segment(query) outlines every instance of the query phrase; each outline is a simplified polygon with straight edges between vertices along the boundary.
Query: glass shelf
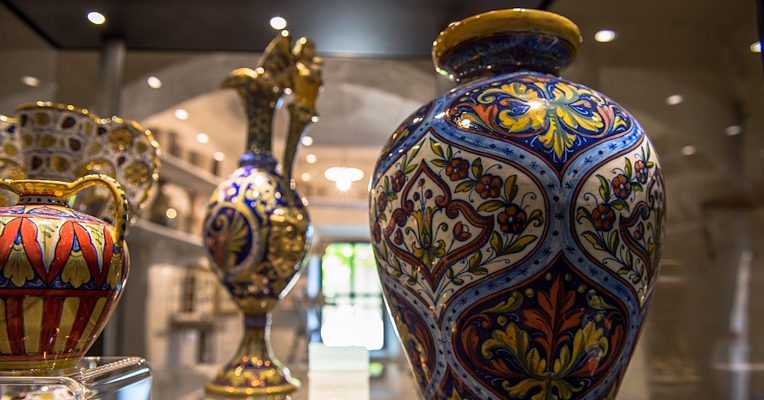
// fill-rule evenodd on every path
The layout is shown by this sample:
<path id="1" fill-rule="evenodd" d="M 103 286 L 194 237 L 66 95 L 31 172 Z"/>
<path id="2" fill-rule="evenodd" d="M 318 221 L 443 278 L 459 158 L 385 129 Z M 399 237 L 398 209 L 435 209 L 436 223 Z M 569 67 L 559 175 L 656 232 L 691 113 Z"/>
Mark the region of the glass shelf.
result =
<path id="1" fill-rule="evenodd" d="M 145 359 L 134 357 L 84 357 L 77 367 L 62 371 L 8 372 L 0 372 L 0 400 L 13 400 L 17 399 L 34 400 L 88 400 L 92 399 L 115 400 L 149 400 L 151 396 L 152 377 L 150 368 Z"/>

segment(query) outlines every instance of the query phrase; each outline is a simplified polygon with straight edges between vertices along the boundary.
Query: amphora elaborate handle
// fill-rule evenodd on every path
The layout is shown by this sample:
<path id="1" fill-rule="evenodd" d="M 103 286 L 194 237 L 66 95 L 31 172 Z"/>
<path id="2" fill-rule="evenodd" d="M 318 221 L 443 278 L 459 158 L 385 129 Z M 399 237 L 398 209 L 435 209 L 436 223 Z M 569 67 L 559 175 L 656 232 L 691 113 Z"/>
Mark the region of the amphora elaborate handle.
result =
<path id="1" fill-rule="evenodd" d="M 128 203 L 125 192 L 117 181 L 105 175 L 95 174 L 85 176 L 71 183 L 57 181 L 37 180 L 14 180 L 6 179 L 0 181 L 0 189 L 8 190 L 20 196 L 54 196 L 62 200 L 67 200 L 81 190 L 98 185 L 108 189 L 115 202 L 116 217 L 114 227 L 114 243 L 119 249 L 123 247 L 128 218 Z"/>

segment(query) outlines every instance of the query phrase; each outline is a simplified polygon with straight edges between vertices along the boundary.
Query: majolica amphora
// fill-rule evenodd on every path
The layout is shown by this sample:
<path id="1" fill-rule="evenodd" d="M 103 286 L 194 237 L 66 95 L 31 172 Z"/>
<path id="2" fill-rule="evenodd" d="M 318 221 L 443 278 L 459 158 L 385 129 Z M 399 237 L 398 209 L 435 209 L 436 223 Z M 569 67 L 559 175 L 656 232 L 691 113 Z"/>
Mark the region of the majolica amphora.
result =
<path id="1" fill-rule="evenodd" d="M 387 305 L 423 396 L 428 399 L 614 399 L 650 304 L 659 268 L 665 225 L 663 178 L 654 148 L 639 124 L 627 111 L 600 92 L 559 77 L 559 72 L 574 60 L 581 41 L 578 28 L 567 19 L 549 12 L 517 9 L 488 12 L 452 24 L 434 41 L 433 60 L 439 72 L 457 81 L 457 87 L 423 106 L 403 122 L 384 147 L 375 168 L 370 196 L 370 223 L 372 239 Z"/>
<path id="2" fill-rule="evenodd" d="M 15 206 L 0 207 L 0 370 L 60 370 L 75 366 L 103 329 L 120 297 L 128 274 L 129 256 L 123 241 L 129 221 L 155 181 L 158 165 L 156 144 L 149 133 L 133 122 L 117 118 L 103 119 L 77 107 L 41 102 L 19 106 L 15 118 L 0 117 L 0 170 L 6 179 L 0 181 L 0 189 L 19 198 Z M 106 221 L 79 211 L 89 207 Z M 107 198 L 90 189 L 97 186 L 104 187 Z M 113 177 L 120 177 L 126 184 L 119 184 Z"/>

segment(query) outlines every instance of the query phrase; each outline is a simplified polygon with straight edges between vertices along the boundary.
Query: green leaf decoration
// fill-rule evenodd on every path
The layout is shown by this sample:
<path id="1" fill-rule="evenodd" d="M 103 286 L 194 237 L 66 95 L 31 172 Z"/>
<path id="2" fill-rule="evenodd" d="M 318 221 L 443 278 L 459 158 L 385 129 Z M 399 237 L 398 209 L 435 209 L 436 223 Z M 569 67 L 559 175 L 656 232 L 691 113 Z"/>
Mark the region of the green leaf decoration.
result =
<path id="1" fill-rule="evenodd" d="M 472 171 L 476 179 L 480 179 L 480 176 L 481 178 L 483 172 L 483 168 L 481 158 L 477 158 L 473 161 L 472 166 Z"/>
<path id="2" fill-rule="evenodd" d="M 469 271 L 475 275 L 485 275 L 489 272 L 488 271 L 487 269 L 483 267 L 479 267 Z"/>
<path id="3" fill-rule="evenodd" d="M 377 216 L 377 221 L 382 222 L 386 222 L 387 220 L 387 218 L 385 214 L 379 214 L 378 218 Z"/>
<path id="4" fill-rule="evenodd" d="M 626 163 L 624 171 L 625 171 L 625 174 L 629 181 L 630 179 L 631 181 L 633 170 L 632 164 L 629 158 L 626 158 Z"/>
<path id="5" fill-rule="evenodd" d="M 583 207 L 579 207 L 577 211 L 576 218 L 576 220 L 580 223 L 583 218 L 585 218 L 588 220 L 593 222 L 592 217 L 589 211 Z"/>
<path id="6" fill-rule="evenodd" d="M 610 305 L 605 301 L 603 297 L 597 295 L 595 289 L 590 289 L 587 294 L 586 299 L 589 306 L 595 309 L 600 310 L 606 310 L 617 309 Z"/>
<path id="7" fill-rule="evenodd" d="M 482 312 L 487 313 L 507 313 L 515 311 L 522 305 L 523 300 L 523 296 L 519 293 L 517 291 L 513 291 L 506 300 L 501 302 L 495 306 Z"/>
<path id="8" fill-rule="evenodd" d="M 599 192 L 603 200 L 607 202 L 610 198 L 611 194 L 610 189 L 610 184 L 608 180 L 604 177 L 601 175 L 597 175 L 598 179 L 599 179 L 601 184 L 600 187 Z"/>
<path id="9" fill-rule="evenodd" d="M 626 264 L 632 269 L 634 269 L 634 264 L 633 255 L 631 251 L 627 251 L 626 256 Z"/>
<path id="10" fill-rule="evenodd" d="M 464 280 L 460 278 L 455 278 L 451 281 L 456 285 L 462 285 L 464 282 Z"/>
<path id="11" fill-rule="evenodd" d="M 477 182 L 470 180 L 467 181 L 462 182 L 455 188 L 455 192 L 468 192 L 474 188 Z"/>
<path id="12" fill-rule="evenodd" d="M 617 272 L 618 274 L 623 276 L 627 275 L 632 271 L 630 268 L 626 267 L 621 267 Z"/>
<path id="13" fill-rule="evenodd" d="M 453 269 L 449 267 L 446 271 L 446 275 L 448 279 L 452 279 L 454 275 Z"/>
<path id="14" fill-rule="evenodd" d="M 491 240 L 491 245 L 496 254 L 499 254 L 504 247 L 502 236 L 497 232 L 493 232 Z"/>
<path id="15" fill-rule="evenodd" d="M 469 260 L 469 270 L 473 270 L 475 268 L 480 265 L 480 263 L 482 260 L 482 253 L 481 251 L 477 251 Z"/>
<path id="16" fill-rule="evenodd" d="M 490 200 L 481 204 L 477 209 L 477 211 L 482 212 L 492 212 L 504 207 L 505 207 L 505 203 L 503 201 L 499 200 Z"/>
<path id="17" fill-rule="evenodd" d="M 384 181 L 384 190 L 385 192 L 389 192 L 390 190 L 390 181 L 388 176 L 385 176 Z"/>
<path id="18" fill-rule="evenodd" d="M 629 203 L 622 199 L 619 199 L 614 201 L 610 204 L 614 209 L 619 210 L 624 210 L 630 211 L 630 208 Z"/>
<path id="19" fill-rule="evenodd" d="M 447 148 L 446 155 L 447 160 L 451 160 L 451 159 L 453 156 L 452 146 L 451 148 L 450 144 Z"/>
<path id="20" fill-rule="evenodd" d="M 401 160 L 401 165 L 405 167 L 407 165 L 408 161 L 408 153 L 404 154 Z"/>
<path id="21" fill-rule="evenodd" d="M 631 182 L 631 185 L 634 190 L 639 192 L 643 191 L 643 185 L 639 182 L 633 181 L 635 182 Z"/>
<path id="22" fill-rule="evenodd" d="M 532 222 L 534 222 L 534 226 L 537 227 L 541 226 L 543 223 L 543 214 L 541 210 L 534 210 L 531 214 L 527 221 L 528 224 Z"/>
<path id="23" fill-rule="evenodd" d="M 421 141 L 420 143 L 413 147 L 413 149 L 411 153 L 410 154 L 410 158 L 413 159 L 419 152 L 420 151 L 423 144 Z"/>
<path id="24" fill-rule="evenodd" d="M 441 168 L 445 168 L 447 165 L 446 161 L 442 159 L 434 159 L 430 161 L 433 165 Z"/>
<path id="25" fill-rule="evenodd" d="M 412 278 L 408 278 L 406 282 L 407 284 L 411 286 L 415 286 L 417 283 L 417 281 L 416 280 Z"/>
<path id="26" fill-rule="evenodd" d="M 397 193 L 392 192 L 387 194 L 388 201 L 398 200 L 398 196 Z"/>
<path id="27" fill-rule="evenodd" d="M 516 183 L 517 175 L 512 175 L 506 179 L 504 188 L 505 194 L 506 199 L 508 203 L 512 203 L 517 194 L 518 190 Z"/>
<path id="28" fill-rule="evenodd" d="M 432 139 L 430 139 L 430 146 L 434 153 L 442 158 L 445 158 L 443 151 L 439 143 L 435 141 Z"/>
<path id="29" fill-rule="evenodd" d="M 403 172 L 407 175 L 415 171 L 418 165 L 419 164 L 411 164 L 406 167 Z"/>
<path id="30" fill-rule="evenodd" d="M 641 281 L 641 277 L 637 275 L 638 276 L 634 276 L 631 280 L 633 284 L 637 284 Z"/>
<path id="31" fill-rule="evenodd" d="M 646 164 L 647 168 L 650 169 L 648 168 L 653 168 L 654 166 L 654 162 L 650 161 L 649 160 Z"/>
<path id="32" fill-rule="evenodd" d="M 521 237 L 510 246 L 503 254 L 511 254 L 520 252 L 537 239 L 537 237 L 532 235 L 527 235 Z"/>
<path id="33" fill-rule="evenodd" d="M 649 146 L 645 146 L 647 147 L 647 155 L 645 159 L 645 160 L 649 160 L 651 155 L 651 146 L 647 145 Z"/>
<path id="34" fill-rule="evenodd" d="M 595 249 L 600 250 L 607 251 L 606 247 L 604 243 L 600 237 L 594 233 L 590 231 L 587 231 L 582 233 L 582 235 L 586 240 L 592 244 Z"/>
<path id="35" fill-rule="evenodd" d="M 620 239 L 617 230 L 614 230 L 611 235 L 610 238 L 610 248 L 612 252 L 618 251 L 617 250 L 618 246 L 620 243 Z"/>

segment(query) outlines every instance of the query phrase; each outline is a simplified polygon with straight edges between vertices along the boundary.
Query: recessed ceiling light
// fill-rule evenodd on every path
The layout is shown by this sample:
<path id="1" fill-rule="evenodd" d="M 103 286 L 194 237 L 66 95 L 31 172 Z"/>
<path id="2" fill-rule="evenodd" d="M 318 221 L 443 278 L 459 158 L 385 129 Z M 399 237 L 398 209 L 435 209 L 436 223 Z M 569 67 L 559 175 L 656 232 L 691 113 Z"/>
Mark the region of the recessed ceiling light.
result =
<path id="1" fill-rule="evenodd" d="M 310 164 L 312 164 L 316 162 L 317 160 L 317 158 L 315 154 L 308 154 L 306 157 L 306 161 Z"/>
<path id="2" fill-rule="evenodd" d="M 35 77 L 29 76 L 22 76 L 21 81 L 26 85 L 32 87 L 38 87 L 40 83 L 39 79 Z"/>
<path id="3" fill-rule="evenodd" d="M 666 99 L 666 104 L 671 105 L 675 105 L 679 104 L 683 102 L 683 96 L 679 94 L 675 94 L 675 95 L 668 96 Z"/>
<path id="4" fill-rule="evenodd" d="M 311 177 L 309 173 L 302 173 L 301 175 L 301 179 L 304 181 L 309 181 Z"/>
<path id="5" fill-rule="evenodd" d="M 100 13 L 95 11 L 90 11 L 87 15 L 88 20 L 92 23 L 97 25 L 101 25 L 105 23 L 106 19 L 104 15 Z"/>
<path id="6" fill-rule="evenodd" d="M 756 53 L 760 53 L 762 50 L 762 46 L 761 42 L 758 41 L 750 45 L 750 51 Z"/>
<path id="7" fill-rule="evenodd" d="M 217 161 L 223 161 L 225 158 L 225 154 L 221 152 L 215 152 L 213 156 L 213 158 Z"/>
<path id="8" fill-rule="evenodd" d="M 691 145 L 686 145 L 688 146 L 684 146 L 681 151 L 683 155 L 688 156 L 692 155 L 696 153 L 696 147 Z"/>
<path id="9" fill-rule="evenodd" d="M 147 78 L 147 83 L 150 87 L 154 89 L 158 89 L 162 87 L 162 83 L 160 79 L 154 76 L 151 76 Z"/>
<path id="10" fill-rule="evenodd" d="M 596 33 L 594 37 L 597 42 L 603 42 L 601 43 L 609 42 L 615 39 L 616 37 L 616 33 L 612 30 L 601 30 Z"/>
<path id="11" fill-rule="evenodd" d="M 725 129 L 725 134 L 728 136 L 735 136 L 741 134 L 743 131 L 743 127 L 739 125 L 733 125 L 726 128 Z"/>
<path id="12" fill-rule="evenodd" d="M 176 109 L 174 112 L 175 117 L 180 120 L 186 120 L 189 118 L 189 114 L 186 110 L 182 109 Z"/>
<path id="13" fill-rule="evenodd" d="M 203 133 L 198 133 L 196 137 L 196 140 L 200 143 L 204 144 L 209 142 L 209 137 L 207 134 Z"/>
<path id="14" fill-rule="evenodd" d="M 271 17 L 270 24 L 273 29 L 280 30 L 285 29 L 287 25 L 287 21 L 284 18 L 277 16 L 272 18 Z"/>
<path id="15" fill-rule="evenodd" d="M 313 140 L 312 137 L 308 136 L 305 136 L 301 139 L 302 145 L 306 146 L 310 146 L 313 144 Z"/>

